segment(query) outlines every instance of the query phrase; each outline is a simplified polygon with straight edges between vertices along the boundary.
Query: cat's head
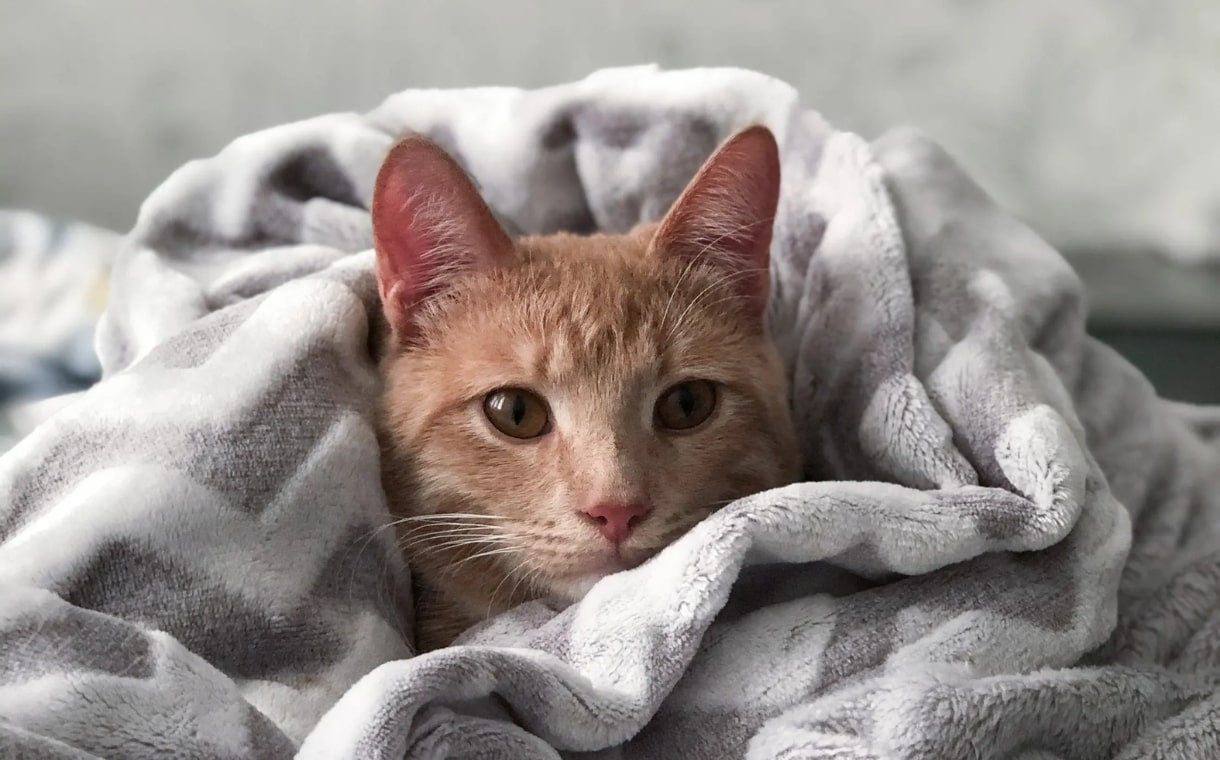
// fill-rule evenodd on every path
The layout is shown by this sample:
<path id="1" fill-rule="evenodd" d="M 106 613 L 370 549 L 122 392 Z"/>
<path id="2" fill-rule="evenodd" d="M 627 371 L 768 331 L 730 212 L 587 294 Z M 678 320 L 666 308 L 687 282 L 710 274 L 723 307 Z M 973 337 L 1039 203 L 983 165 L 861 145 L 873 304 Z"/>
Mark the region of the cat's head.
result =
<path id="1" fill-rule="evenodd" d="M 661 223 L 638 228 L 627 235 L 554 235 L 510 239 L 492 216 L 469 178 L 443 151 L 423 138 L 409 137 L 392 149 L 377 180 L 373 209 L 379 288 L 393 336 L 383 367 L 382 432 L 387 491 L 393 510 L 409 517 L 400 529 L 412 562 L 431 573 L 450 573 L 460 593 L 497 609 L 525 598 L 554 594 L 574 599 L 602 575 L 641 563 L 729 500 L 795 480 L 799 463 L 783 371 L 765 327 L 771 230 L 779 189 L 779 156 L 771 132 L 756 126 L 734 136 L 705 164 Z"/>

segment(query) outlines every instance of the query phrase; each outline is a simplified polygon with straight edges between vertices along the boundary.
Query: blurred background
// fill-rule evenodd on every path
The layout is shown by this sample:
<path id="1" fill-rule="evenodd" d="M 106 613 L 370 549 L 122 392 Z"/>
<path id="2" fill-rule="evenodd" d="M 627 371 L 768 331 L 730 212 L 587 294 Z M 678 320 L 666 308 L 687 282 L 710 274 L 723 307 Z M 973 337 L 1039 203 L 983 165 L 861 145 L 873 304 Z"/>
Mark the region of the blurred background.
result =
<path id="1" fill-rule="evenodd" d="M 0 214 L 0 403 L 87 385 L 95 370 L 83 324 L 104 304 L 106 262 L 118 234 L 131 227 L 142 198 L 172 170 L 191 158 L 211 155 L 236 136 L 270 125 L 338 110 L 366 111 L 396 89 L 496 84 L 535 87 L 578 79 L 600 67 L 653 61 L 667 67 L 734 64 L 784 78 L 833 123 L 873 139 L 891 127 L 915 124 L 944 144 L 993 195 L 1071 258 L 1085 280 L 1092 307 L 1091 330 L 1135 360 L 1167 397 L 1220 402 L 1220 3 L 1152 0 L 997 1 L 661 0 L 628 3 L 611 0 L 393 2 L 389 0 L 313 3 L 296 0 L 179 0 L 167 4 L 134 0 L 0 0 L 0 209 L 24 209 L 46 216 Z"/>

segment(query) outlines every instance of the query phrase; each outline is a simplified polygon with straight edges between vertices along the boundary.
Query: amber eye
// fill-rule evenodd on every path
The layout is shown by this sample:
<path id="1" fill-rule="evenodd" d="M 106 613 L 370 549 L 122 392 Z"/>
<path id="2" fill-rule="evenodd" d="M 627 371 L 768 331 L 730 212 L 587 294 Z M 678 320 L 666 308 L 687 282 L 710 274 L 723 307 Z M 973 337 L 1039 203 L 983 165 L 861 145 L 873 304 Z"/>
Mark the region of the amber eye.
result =
<path id="1" fill-rule="evenodd" d="M 496 429 L 508 436 L 519 439 L 533 439 L 543 434 L 549 430 L 549 414 L 547 406 L 543 400 L 532 392 L 515 388 L 496 389 L 486 395 L 483 402 L 483 410 L 488 419 Z"/>
<path id="2" fill-rule="evenodd" d="M 704 380 L 691 380 L 674 385 L 663 393 L 655 407 L 655 415 L 658 426 L 670 430 L 686 430 L 696 427 L 706 420 L 715 409 L 717 398 L 716 387 L 714 383 Z"/>

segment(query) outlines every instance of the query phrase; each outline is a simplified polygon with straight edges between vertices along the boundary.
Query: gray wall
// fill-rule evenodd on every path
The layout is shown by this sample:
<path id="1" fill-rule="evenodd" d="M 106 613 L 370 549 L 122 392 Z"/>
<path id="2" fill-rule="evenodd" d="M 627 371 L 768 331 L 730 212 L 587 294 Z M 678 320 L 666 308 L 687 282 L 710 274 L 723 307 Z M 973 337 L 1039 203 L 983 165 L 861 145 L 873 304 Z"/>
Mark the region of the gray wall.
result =
<path id="1" fill-rule="evenodd" d="M 870 136 L 897 124 L 914 123 L 945 142 L 994 193 L 1054 241 L 1073 248 L 1159 247 L 1187 257 L 1220 247 L 1220 3 L 1119 0 L 1023 0 L 1019 2 L 792 0 L 665 0 L 628 3 L 607 0 L 392 2 L 307 2 L 298 0 L 0 0 L 0 205 L 34 208 L 126 229 L 142 197 L 173 168 L 190 158 L 213 153 L 237 134 L 330 110 L 366 110 L 392 91 L 408 87 L 495 84 L 537 86 L 575 79 L 600 66 L 654 61 L 669 67 L 732 63 L 785 78 L 832 121 Z"/>

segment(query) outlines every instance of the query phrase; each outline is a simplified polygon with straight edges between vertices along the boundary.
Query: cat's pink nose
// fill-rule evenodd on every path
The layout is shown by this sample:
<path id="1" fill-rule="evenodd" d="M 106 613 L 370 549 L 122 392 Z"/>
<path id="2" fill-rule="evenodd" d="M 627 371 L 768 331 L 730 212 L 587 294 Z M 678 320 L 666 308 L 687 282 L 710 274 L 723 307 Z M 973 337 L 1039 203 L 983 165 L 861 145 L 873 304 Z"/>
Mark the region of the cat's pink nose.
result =
<path id="1" fill-rule="evenodd" d="M 650 510 L 647 506 L 641 503 L 628 503 L 606 502 L 597 504 L 584 510 L 584 514 L 593 522 L 607 539 L 616 544 L 623 542 L 637 525 L 644 520 Z"/>

